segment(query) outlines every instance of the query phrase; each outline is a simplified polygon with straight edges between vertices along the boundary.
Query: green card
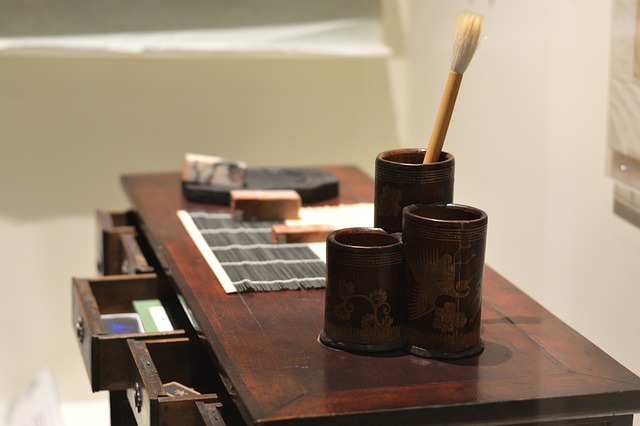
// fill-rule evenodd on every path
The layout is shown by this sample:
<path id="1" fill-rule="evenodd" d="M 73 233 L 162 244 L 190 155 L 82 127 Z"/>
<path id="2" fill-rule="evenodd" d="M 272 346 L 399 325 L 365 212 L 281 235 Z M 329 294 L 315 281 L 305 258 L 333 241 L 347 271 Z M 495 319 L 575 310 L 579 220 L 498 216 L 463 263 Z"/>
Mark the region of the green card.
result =
<path id="1" fill-rule="evenodd" d="M 159 299 L 147 299 L 143 300 L 134 300 L 133 305 L 135 310 L 139 315 L 143 325 L 145 332 L 152 332 L 173 331 L 174 329 L 164 307 Z"/>

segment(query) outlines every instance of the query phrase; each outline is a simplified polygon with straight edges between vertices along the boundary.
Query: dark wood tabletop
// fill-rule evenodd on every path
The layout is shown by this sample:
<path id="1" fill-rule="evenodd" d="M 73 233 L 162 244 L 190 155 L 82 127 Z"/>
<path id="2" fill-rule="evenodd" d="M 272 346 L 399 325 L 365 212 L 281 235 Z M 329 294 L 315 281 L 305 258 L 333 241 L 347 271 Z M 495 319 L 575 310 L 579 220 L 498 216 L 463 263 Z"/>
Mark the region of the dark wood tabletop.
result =
<path id="1" fill-rule="evenodd" d="M 133 207 L 138 213 L 151 244 L 188 303 L 215 355 L 219 370 L 238 409 L 248 424 L 392 424 L 397 425 L 438 424 L 505 424 L 555 422 L 565 424 L 570 421 L 609 424 L 631 424 L 633 412 L 640 411 L 640 379 L 549 312 L 487 265 L 484 276 L 481 336 L 487 348 L 480 356 L 454 361 L 439 361 L 420 358 L 398 351 L 373 355 L 354 354 L 326 347 L 317 340 L 323 324 L 324 290 L 304 290 L 258 293 L 226 294 L 175 214 L 180 209 L 220 209 L 216 206 L 189 203 L 182 197 L 179 173 L 125 175 L 122 181 Z M 322 167 L 338 175 L 341 183 L 339 197 L 324 204 L 373 202 L 373 181 L 354 167 Z"/>

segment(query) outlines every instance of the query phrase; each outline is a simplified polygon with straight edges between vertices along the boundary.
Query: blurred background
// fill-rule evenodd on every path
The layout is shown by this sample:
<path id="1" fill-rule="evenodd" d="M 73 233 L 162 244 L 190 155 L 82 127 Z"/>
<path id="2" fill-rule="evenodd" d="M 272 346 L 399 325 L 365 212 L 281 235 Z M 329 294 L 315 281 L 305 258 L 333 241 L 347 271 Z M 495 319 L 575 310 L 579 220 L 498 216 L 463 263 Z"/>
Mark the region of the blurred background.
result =
<path id="1" fill-rule="evenodd" d="M 333 2 L 328 11 L 321 7 L 282 18 L 287 1 L 273 1 L 270 15 L 262 11 L 255 20 L 247 18 L 258 2 L 247 1 L 245 9 L 223 21 L 203 22 L 176 14 L 158 17 L 159 26 L 136 28 L 136 20 L 111 19 L 119 25 L 103 27 L 104 21 L 85 26 L 100 10 L 72 19 L 63 6 L 47 11 L 43 2 L 5 2 L 1 15 L 8 24 L 0 37 L 0 287 L 0 321 L 4 324 L 0 353 L 0 401 L 5 401 L 42 368 L 51 366 L 69 425 L 83 412 L 108 414 L 107 392 L 92 395 L 71 323 L 71 276 L 96 276 L 96 209 L 119 210 L 129 206 L 119 182 L 121 174 L 180 170 L 185 151 L 246 161 L 250 166 L 340 164 L 356 165 L 372 176 L 376 153 L 393 147 L 426 147 L 448 70 L 455 17 L 462 8 L 485 15 L 483 38 L 464 79 L 444 149 L 456 155 L 456 201 L 485 209 L 489 216 L 487 263 L 636 374 L 640 374 L 640 338 L 636 328 L 640 295 L 640 229 L 613 212 L 614 186 L 607 163 L 610 64 L 613 1 L 598 0 L 370 0 Z M 193 16 L 204 16 L 208 10 L 195 8 Z M 202 28 L 215 25 L 214 33 Z"/>

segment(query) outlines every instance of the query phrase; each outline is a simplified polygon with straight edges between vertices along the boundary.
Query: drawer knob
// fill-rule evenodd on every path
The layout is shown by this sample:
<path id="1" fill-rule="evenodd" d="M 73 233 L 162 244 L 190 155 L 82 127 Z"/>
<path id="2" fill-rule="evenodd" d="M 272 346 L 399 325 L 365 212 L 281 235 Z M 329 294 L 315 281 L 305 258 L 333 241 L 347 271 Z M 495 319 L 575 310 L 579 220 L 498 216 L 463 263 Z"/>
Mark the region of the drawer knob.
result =
<path id="1" fill-rule="evenodd" d="M 141 387 L 140 385 L 137 381 L 134 386 L 134 400 L 136 408 L 138 412 L 141 412 L 142 406 L 142 396 Z"/>
<path id="2" fill-rule="evenodd" d="M 77 338 L 79 339 L 80 343 L 82 343 L 84 339 L 84 327 L 83 318 L 79 316 L 75 324 L 76 334 Z"/>

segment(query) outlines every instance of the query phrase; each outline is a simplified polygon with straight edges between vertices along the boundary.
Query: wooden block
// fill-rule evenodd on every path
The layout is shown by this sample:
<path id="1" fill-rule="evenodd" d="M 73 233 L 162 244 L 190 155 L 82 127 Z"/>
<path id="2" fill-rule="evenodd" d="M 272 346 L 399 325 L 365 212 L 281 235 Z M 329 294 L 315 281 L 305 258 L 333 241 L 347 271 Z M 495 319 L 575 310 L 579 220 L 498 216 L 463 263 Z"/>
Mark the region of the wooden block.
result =
<path id="1" fill-rule="evenodd" d="M 328 235 L 336 229 L 336 227 L 332 225 L 317 224 L 303 225 L 291 225 L 279 224 L 272 226 L 272 241 L 276 244 L 325 242 Z"/>
<path id="2" fill-rule="evenodd" d="M 295 219 L 299 218 L 299 210 L 301 206 L 301 197 L 295 190 L 233 190 L 230 192 L 231 198 L 230 202 L 234 217 L 238 220 L 278 220 Z"/>

